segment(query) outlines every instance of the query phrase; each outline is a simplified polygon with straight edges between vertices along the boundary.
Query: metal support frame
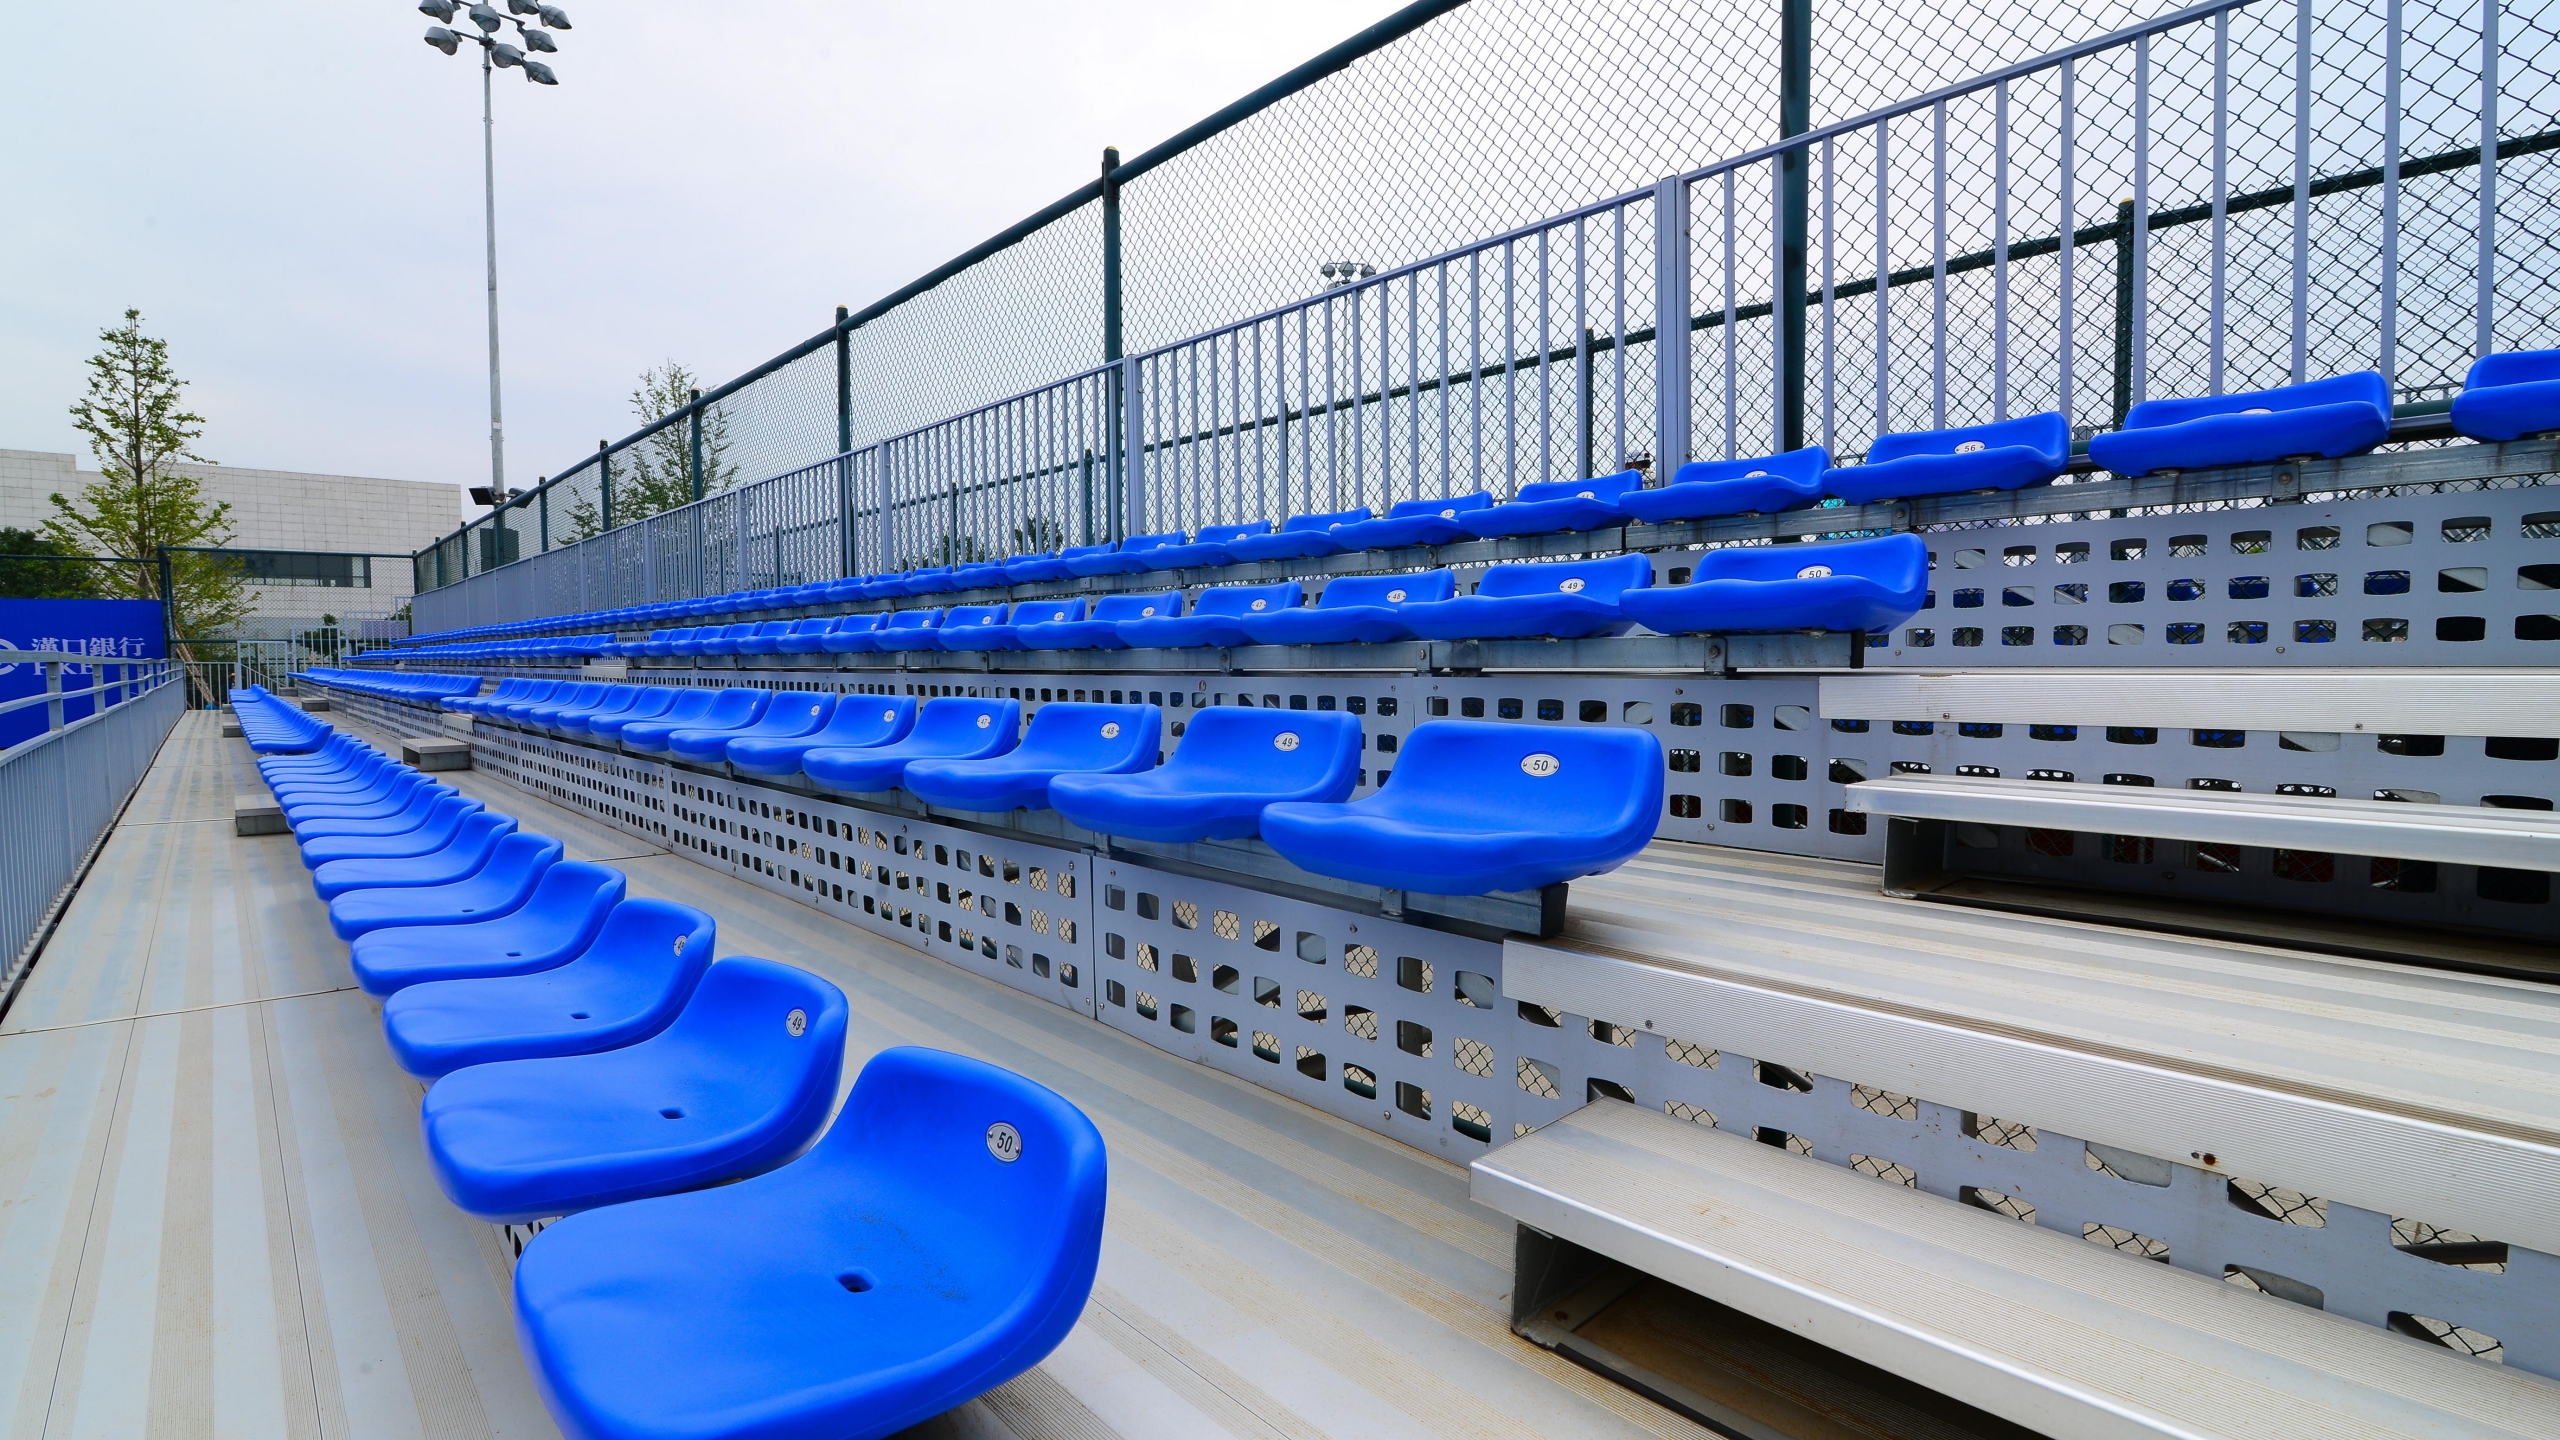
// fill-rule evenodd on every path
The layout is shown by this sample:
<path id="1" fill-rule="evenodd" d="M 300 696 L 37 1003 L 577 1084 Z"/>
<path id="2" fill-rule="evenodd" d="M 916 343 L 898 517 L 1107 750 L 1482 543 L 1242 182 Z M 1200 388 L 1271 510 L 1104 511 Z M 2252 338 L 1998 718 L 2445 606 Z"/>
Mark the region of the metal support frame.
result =
<path id="1" fill-rule="evenodd" d="M 1689 181 L 1677 176 L 1661 179 L 1654 188 L 1655 247 L 1655 327 L 1657 427 L 1654 475 L 1667 481 L 1690 456 L 1692 439 L 1690 252 L 1691 242 Z"/>

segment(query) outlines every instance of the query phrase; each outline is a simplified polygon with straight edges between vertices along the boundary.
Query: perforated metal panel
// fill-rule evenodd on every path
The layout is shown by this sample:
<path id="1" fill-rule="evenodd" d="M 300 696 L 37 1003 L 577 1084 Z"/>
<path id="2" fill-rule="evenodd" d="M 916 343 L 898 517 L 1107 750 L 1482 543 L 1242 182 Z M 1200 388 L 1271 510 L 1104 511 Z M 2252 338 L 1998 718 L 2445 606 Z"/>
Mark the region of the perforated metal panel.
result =
<path id="1" fill-rule="evenodd" d="M 1928 532 L 1933 568 L 1929 603 L 1868 657 L 1875 667 L 2128 666 L 2281 667 L 2547 665 L 2560 662 L 2560 493 L 2537 485 L 2439 494 L 2347 498 Z"/>

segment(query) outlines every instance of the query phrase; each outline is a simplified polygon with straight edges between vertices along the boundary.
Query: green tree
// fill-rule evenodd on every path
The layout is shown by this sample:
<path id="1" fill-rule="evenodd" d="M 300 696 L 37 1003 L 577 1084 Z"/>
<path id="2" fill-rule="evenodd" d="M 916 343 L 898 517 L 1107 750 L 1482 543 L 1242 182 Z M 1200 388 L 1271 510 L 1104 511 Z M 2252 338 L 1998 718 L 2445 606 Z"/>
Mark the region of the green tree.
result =
<path id="1" fill-rule="evenodd" d="M 691 423 L 679 419 L 612 457 L 612 519 L 617 527 L 679 507 L 693 500 Z M 688 369 L 672 359 L 644 372 L 629 399 L 633 414 L 646 424 L 679 414 L 691 404 L 700 382 Z M 703 495 L 719 494 L 738 483 L 739 468 L 727 458 L 730 441 L 726 414 L 719 406 L 707 407 L 701 417 Z M 603 531 L 603 516 L 597 496 L 582 495 L 570 502 L 560 543 L 588 538 Z"/>
<path id="2" fill-rule="evenodd" d="M 34 531 L 9 527 L 0 528 L 0 599 L 91 598 L 98 594 L 97 580 L 90 572 L 100 567 L 74 559 L 57 562 L 25 557 L 50 556 L 76 556 L 78 552 Z"/>
<path id="3" fill-rule="evenodd" d="M 69 409 L 100 465 L 100 479 L 84 487 L 76 500 L 55 492 L 45 537 L 72 553 L 107 554 L 147 563 L 94 567 L 99 590 L 108 595 L 168 602 L 174 637 L 214 637 L 244 621 L 253 607 L 245 574 L 227 560 L 181 548 L 226 545 L 233 535 L 228 503 L 207 501 L 197 480 L 172 468 L 180 462 L 213 463 L 190 448 L 202 433 L 203 417 L 182 409 L 183 382 L 169 367 L 166 341 L 142 334 L 139 310 L 127 309 L 122 325 L 99 332 L 104 348 L 90 359 L 86 394 Z M 160 593 L 164 557 L 172 594 Z M 181 645 L 181 659 L 196 660 L 191 648 Z"/>

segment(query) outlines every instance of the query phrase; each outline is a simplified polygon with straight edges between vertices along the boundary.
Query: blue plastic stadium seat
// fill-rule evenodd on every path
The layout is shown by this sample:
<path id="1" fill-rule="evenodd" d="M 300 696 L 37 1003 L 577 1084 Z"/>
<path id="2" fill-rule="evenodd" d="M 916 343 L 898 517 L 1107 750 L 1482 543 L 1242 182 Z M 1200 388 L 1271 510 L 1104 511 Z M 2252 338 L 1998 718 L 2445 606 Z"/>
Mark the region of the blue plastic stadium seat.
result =
<path id="1" fill-rule="evenodd" d="M 1238 557 L 1233 547 L 1239 542 L 1270 535 L 1272 527 L 1267 519 L 1244 524 L 1202 527 L 1189 543 L 1164 547 L 1147 552 L 1147 569 L 1156 570 L 1213 567 L 1236 563 Z"/>
<path id="2" fill-rule="evenodd" d="M 1415 727 L 1385 785 L 1364 800 L 1335 804 L 1273 804 L 1262 816 L 1262 838 L 1291 862 L 1310 872 L 1395 889 L 1453 896 L 1527 890 L 1615 868 L 1642 850 L 1655 834 L 1664 807 L 1664 758 L 1657 738 L 1635 728 L 1563 728 L 1443 719 Z"/>
<path id="3" fill-rule="evenodd" d="M 1481 538 L 1591 530 L 1627 524 L 1630 514 L 1623 501 L 1644 488 L 1644 475 L 1632 469 L 1609 475 L 1569 481 L 1537 482 L 1523 485 L 1514 500 L 1479 510 L 1463 512 L 1454 519 L 1471 534 Z"/>
<path id="4" fill-rule="evenodd" d="M 946 612 L 940 608 L 894 612 L 873 632 L 869 649 L 875 652 L 927 651 L 937 648 L 935 633 L 945 621 Z"/>
<path id="5" fill-rule="evenodd" d="M 649 687 L 624 685 L 615 687 L 606 700 L 593 707 L 565 711 L 558 715 L 551 729 L 564 737 L 583 740 L 593 737 L 597 724 L 616 724 L 625 719 L 648 718 L 652 704 L 662 710 L 672 697 L 662 690 Z"/>
<path id="6" fill-rule="evenodd" d="M 1828 492 L 1848 502 L 1859 504 L 1983 490 L 2012 490 L 2048 482 L 2061 474 L 2070 460 L 2069 422 L 2058 412 L 2044 412 L 2007 421 L 1944 430 L 1888 433 L 1874 440 L 1862 465 L 1829 469 L 1822 480 Z"/>
<path id="7" fill-rule="evenodd" d="M 1188 538 L 1183 530 L 1178 529 L 1157 534 L 1130 536 L 1115 547 L 1102 548 L 1097 554 L 1093 547 L 1073 547 L 1059 557 L 1073 575 L 1090 578 L 1103 575 L 1140 573 L 1152 567 L 1145 552 L 1185 543 Z"/>
<path id="8" fill-rule="evenodd" d="M 841 696 L 825 725 L 813 732 L 791 738 L 743 737 L 729 741 L 726 752 L 729 765 L 739 773 L 773 777 L 798 776 L 806 753 L 818 748 L 873 747 L 892 743 L 906 736 L 913 727 L 917 705 L 913 697 Z"/>
<path id="9" fill-rule="evenodd" d="M 2560 348 L 2488 354 L 2472 363 L 2462 390 L 2451 403 L 2452 422 L 2458 433 L 2481 441 L 2509 441 L 2560 429 Z"/>
<path id="10" fill-rule="evenodd" d="M 1022 727 L 1020 701 L 945 697 L 928 700 L 918 711 L 911 732 L 891 743 L 871 746 L 814 748 L 802 756 L 801 771 L 820 787 L 841 792 L 878 793 L 899 788 L 908 763 L 928 759 L 980 759 L 1008 753 L 1017 744 Z"/>
<path id="11" fill-rule="evenodd" d="M 446 924 L 376 928 L 352 940 L 350 948 L 351 967 L 361 989 L 381 998 L 417 983 L 526 974 L 557 967 L 585 952 L 594 942 L 610 912 L 623 901 L 628 883 L 620 871 L 584 862 L 557 861 L 544 871 L 531 896 L 505 916 Z"/>
<path id="12" fill-rule="evenodd" d="M 468 815 L 443 846 L 420 855 L 391 858 L 347 858 L 328 861 L 312 869 L 314 890 L 324 902 L 355 889 L 441 885 L 468 877 L 484 866 L 493 848 L 518 830 L 515 818 L 483 809 Z"/>
<path id="13" fill-rule="evenodd" d="M 1629 591 L 1621 602 L 1627 616 L 1661 633 L 1809 630 L 1864 632 L 1888 629 L 1922 608 L 1928 584 L 1928 551 L 1919 535 L 1904 534 L 1834 543 L 1711 549 L 1699 556 L 1691 584 Z"/>
<path id="14" fill-rule="evenodd" d="M 491 817 L 509 830 L 485 854 L 478 868 L 459 878 L 439 878 L 408 886 L 347 889 L 328 901 L 331 928 L 343 939 L 353 940 L 370 931 L 385 928 L 473 923 L 512 914 L 530 899 L 543 875 L 563 858 L 563 843 L 552 837 L 517 831 L 512 817 Z"/>
<path id="15" fill-rule="evenodd" d="M 1378 549 L 1420 545 L 1435 545 L 1473 538 L 1459 517 L 1493 505 L 1489 491 L 1480 491 L 1438 500 L 1419 499 L 1394 503 L 1385 517 L 1343 525 L 1328 532 L 1348 549 Z"/>
<path id="16" fill-rule="evenodd" d="M 753 647 L 778 641 L 779 636 L 788 631 L 792 622 L 780 620 L 771 620 L 757 623 L 746 634 L 726 636 L 707 645 L 699 652 L 705 656 L 733 656 L 758 653 L 771 653 L 770 647 L 760 650 Z"/>
<path id="17" fill-rule="evenodd" d="M 796 1155 L 826 1125 L 843 1064 L 848 1007 L 837 987 L 803 969 L 759 958 L 731 957 L 712 962 L 673 1023 L 650 1039 L 602 1053 L 479 1064 L 449 1074 L 431 1088 L 420 1110 L 420 1132 L 436 1180 L 456 1206 L 483 1220 L 510 1224 L 724 1182 L 764 1172 Z"/>
<path id="18" fill-rule="evenodd" d="M 437 799 L 420 824 L 410 830 L 386 834 L 326 835 L 298 842 L 305 867 L 314 869 L 330 861 L 359 858 L 398 859 L 423 856 L 441 849 L 453 839 L 466 816 L 484 808 L 480 802 L 457 795 L 447 795 Z"/>
<path id="19" fill-rule="evenodd" d="M 580 1440 L 672 1440 L 676 1437 L 745 1436 L 875 1440 L 941 1414 L 1033 1367 L 1063 1340 L 1085 1307 L 1098 1263 L 1107 1194 L 1107 1158 L 1091 1121 L 1048 1089 L 977 1060 L 904 1046 L 880 1052 L 864 1067 L 835 1123 L 804 1157 L 744 1182 L 583 1211 L 553 1224 L 527 1246 L 515 1272 L 515 1315 L 528 1366 L 556 1422 Z"/>
<path id="20" fill-rule="evenodd" d="M 996 604 L 952 607 L 939 628 L 928 632 L 933 648 L 948 650 L 981 650 L 1000 647 L 980 642 L 979 632 L 998 632 L 1004 627 L 1008 616 L 1008 605 Z"/>
<path id="21" fill-rule="evenodd" d="M 1247 619 L 1298 608 L 1303 602 L 1303 587 L 1295 580 L 1270 585 L 1221 587 L 1204 590 L 1186 615 L 1159 616 L 1119 622 L 1116 632 L 1124 648 L 1170 648 L 1204 646 L 1236 646 L 1254 643 L 1244 624 Z"/>
<path id="22" fill-rule="evenodd" d="M 1810 446 L 1776 455 L 1736 460 L 1693 461 L 1678 467 L 1669 486 L 1629 493 L 1621 503 L 1630 515 L 1645 522 L 1660 523 L 1754 513 L 1777 513 L 1815 505 L 1824 497 L 1824 474 L 1831 466 L 1830 455 L 1822 446 Z"/>
<path id="23" fill-rule="evenodd" d="M 943 565 L 912 570 L 897 579 L 891 595 L 911 597 L 940 593 L 951 588 L 951 579 L 954 567 Z"/>
<path id="24" fill-rule="evenodd" d="M 687 1002 L 711 960 L 716 928 L 711 916 L 690 907 L 656 899 L 627 899 L 610 911 L 591 945 L 567 963 L 525 975 L 421 982 L 401 989 L 384 1002 L 382 1024 L 393 1057 L 410 1075 L 432 1079 L 469 1065 L 546 1056 L 589 1054 L 627 1046 L 663 1031 Z"/>
<path id="25" fill-rule="evenodd" d="M 687 726 L 698 724 L 724 692 L 706 688 L 674 689 L 675 699 L 659 715 L 642 719 L 618 719 L 607 722 L 608 733 L 599 730 L 596 737 L 627 744 L 634 729 L 653 726 L 665 728 L 654 732 L 643 729 L 643 737 L 663 747 L 663 735 Z"/>
<path id="26" fill-rule="evenodd" d="M 1159 762 L 1163 713 L 1157 705 L 1053 702 L 1035 712 L 1018 746 L 1000 755 L 979 759 L 913 761 L 903 771 L 903 788 L 931 804 L 978 813 L 1049 809 L 1049 782 L 1060 774 L 1125 774 L 1151 769 Z"/>
<path id="27" fill-rule="evenodd" d="M 583 724 L 584 738 L 617 744 L 629 724 L 669 717 L 688 691 L 674 687 L 648 687 L 643 697 L 630 707 L 608 715 L 589 716 Z"/>
<path id="28" fill-rule="evenodd" d="M 587 736 L 592 721 L 618 716 L 628 712 L 651 693 L 644 687 L 617 684 L 609 686 L 605 695 L 592 705 L 562 709 L 551 716 L 548 728 L 557 734 L 580 738 Z"/>
<path id="29" fill-rule="evenodd" d="M 505 715 L 519 725 L 547 730 L 553 727 L 563 713 L 594 707 L 605 702 L 618 687 L 602 682 L 587 682 L 558 693 L 548 700 L 512 704 L 505 709 Z"/>
<path id="30" fill-rule="evenodd" d="M 799 654 L 818 653 L 823 635 L 837 623 L 836 617 L 813 617 L 792 622 L 782 633 L 770 637 L 770 645 L 761 639 L 742 645 L 740 654 Z"/>
<path id="31" fill-rule="evenodd" d="M 803 620 L 773 645 L 773 652 L 781 656 L 816 656 L 827 648 L 827 635 L 832 635 L 845 620 L 841 615 L 825 615 L 817 620 Z"/>
<path id="32" fill-rule="evenodd" d="M 1004 573 L 1005 568 L 1002 562 L 978 562 L 956 566 L 953 571 L 950 584 L 945 588 L 955 591 L 967 591 L 1001 587 L 1007 584 Z"/>
<path id="33" fill-rule="evenodd" d="M 750 723 L 727 727 L 703 727 L 673 731 L 667 738 L 667 753 L 675 759 L 697 765 L 716 765 L 726 762 L 729 745 L 740 740 L 791 740 L 812 734 L 824 726 L 836 706 L 836 695 L 801 691 L 774 691 L 765 709 Z"/>
<path id="34" fill-rule="evenodd" d="M 1181 615 L 1184 606 L 1180 590 L 1107 596 L 1095 603 L 1090 618 L 1041 621 L 1016 625 L 1015 632 L 1022 648 L 1030 650 L 1113 649 L 1127 648 L 1118 630 L 1122 622 Z"/>
<path id="35" fill-rule="evenodd" d="M 1632 625 L 1619 603 L 1625 592 L 1649 586 L 1654 578 L 1651 559 L 1639 553 L 1600 560 L 1492 566 L 1485 572 L 1474 595 L 1407 605 L 1401 614 L 1415 635 L 1436 639 L 1539 637 L 1577 638 L 1622 633 Z"/>
<path id="36" fill-rule="evenodd" d="M 2145 400 L 2128 409 L 2122 429 L 2093 436 L 2088 444 L 2091 461 L 2123 476 L 2140 476 L 2163 470 L 2183 470 L 2271 462 L 2306 454 L 2336 458 L 2370 449 L 2389 435 L 2391 400 L 2389 385 L 2377 371 L 2364 371 L 2297 385 L 2208 397 Z"/>
<path id="37" fill-rule="evenodd" d="M 1081 621 L 1085 615 L 1085 601 L 1081 598 L 1052 598 L 1018 603 L 995 623 L 980 623 L 954 626 L 947 623 L 940 637 L 945 649 L 979 651 L 1024 649 L 1020 627 L 1031 624 Z"/>
<path id="38" fill-rule="evenodd" d="M 1400 575 L 1343 577 L 1330 581 L 1314 605 L 1268 611 L 1243 617 L 1242 628 L 1255 644 L 1317 644 L 1394 641 L 1414 638 L 1402 612 L 1406 605 L 1451 599 L 1455 592 L 1455 574 L 1447 569 Z"/>
<path id="39" fill-rule="evenodd" d="M 842 617 L 834 628 L 820 636 L 820 649 L 824 654 L 868 653 L 876 640 L 879 627 L 887 618 L 886 614 L 874 613 Z"/>
<path id="40" fill-rule="evenodd" d="M 1338 529 L 1372 519 L 1373 511 L 1366 505 L 1343 511 L 1301 514 L 1288 519 L 1275 533 L 1254 535 L 1226 543 L 1237 562 L 1248 562 L 1313 557 L 1347 552 L 1358 547 L 1346 543 L 1334 534 Z"/>
<path id="41" fill-rule="evenodd" d="M 717 691 L 689 717 L 679 718 L 687 707 L 680 704 L 663 719 L 631 723 L 623 728 L 621 740 L 626 750 L 647 754 L 667 754 L 672 735 L 688 731 L 716 731 L 731 732 L 744 729 L 763 717 L 772 693 L 748 688 L 733 688 Z"/>
<path id="42" fill-rule="evenodd" d="M 405 833 L 424 823 L 436 802 L 459 792 L 421 776 L 410 776 L 396 783 L 388 793 L 346 796 L 349 803 L 335 803 L 336 797 L 299 792 L 281 805 L 285 819 L 300 843 L 333 836 L 386 836 Z"/>
<path id="43" fill-rule="evenodd" d="M 752 623 L 735 623 L 697 629 L 692 636 L 672 643 L 668 652 L 672 656 L 698 656 L 706 653 L 706 647 L 720 643 L 734 635 L 742 638 L 755 628 Z"/>
<path id="44" fill-rule="evenodd" d="M 1246 838 L 1257 833 L 1263 807 L 1280 800 L 1338 801 L 1347 798 L 1357 785 L 1363 739 L 1358 719 L 1343 713 L 1262 710 L 1219 706 L 1194 713 L 1172 757 L 1159 768 L 1129 775 L 1059 775 L 1049 786 L 1050 805 L 1072 823 L 1100 833 L 1169 843 Z"/>
<path id="45" fill-rule="evenodd" d="M 1077 578 L 1080 572 L 1075 569 L 1075 563 L 1080 560 L 1110 555 L 1118 549 L 1117 542 L 1107 542 L 1064 547 L 1038 567 L 1043 572 L 1036 577 L 1027 574 L 1016 578 L 1018 582 L 1029 579 L 1054 580 Z"/>
<path id="46" fill-rule="evenodd" d="M 590 705 L 601 699 L 607 687 L 601 682 L 583 682 L 565 686 L 540 700 L 512 701 L 494 708 L 490 713 L 491 717 L 517 726 L 538 727 L 547 722 L 545 718 L 553 710 Z"/>
<path id="47" fill-rule="evenodd" d="M 1004 579 L 1007 584 L 1044 583 L 1069 578 L 1073 575 L 1057 552 L 1036 552 L 1010 556 L 1003 564 Z"/>

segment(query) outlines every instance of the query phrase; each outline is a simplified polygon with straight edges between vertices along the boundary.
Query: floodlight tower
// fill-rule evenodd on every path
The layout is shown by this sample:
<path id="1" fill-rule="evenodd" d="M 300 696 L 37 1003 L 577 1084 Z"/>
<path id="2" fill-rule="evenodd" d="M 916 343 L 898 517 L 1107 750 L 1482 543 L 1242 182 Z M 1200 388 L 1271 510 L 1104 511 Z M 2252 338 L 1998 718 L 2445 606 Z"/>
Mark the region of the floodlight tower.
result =
<path id="1" fill-rule="evenodd" d="M 526 52 L 556 53 L 557 47 L 549 31 L 572 29 L 565 11 L 538 0 L 506 0 L 507 16 L 486 2 L 464 4 L 459 0 L 420 0 L 419 10 L 438 21 L 451 22 L 461 12 L 474 29 L 459 31 L 438 24 L 427 29 L 424 42 L 451 57 L 465 41 L 478 44 L 483 51 L 484 203 L 486 230 L 491 430 L 491 483 L 484 493 L 475 487 L 474 501 L 500 507 L 509 499 L 504 480 L 494 202 L 494 137 L 491 104 L 491 78 L 495 68 L 521 68 L 530 84 L 557 85 L 557 78 L 546 63 L 529 58 Z M 506 24 L 512 24 L 523 43 L 521 47 L 492 38 Z M 521 17 L 533 17 L 531 28 Z"/>

